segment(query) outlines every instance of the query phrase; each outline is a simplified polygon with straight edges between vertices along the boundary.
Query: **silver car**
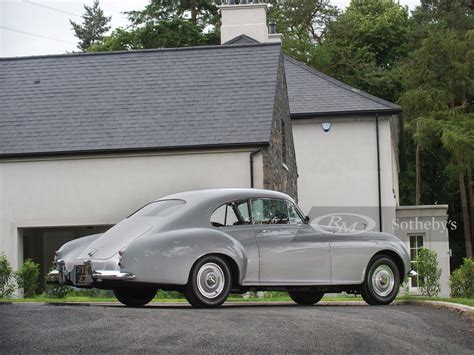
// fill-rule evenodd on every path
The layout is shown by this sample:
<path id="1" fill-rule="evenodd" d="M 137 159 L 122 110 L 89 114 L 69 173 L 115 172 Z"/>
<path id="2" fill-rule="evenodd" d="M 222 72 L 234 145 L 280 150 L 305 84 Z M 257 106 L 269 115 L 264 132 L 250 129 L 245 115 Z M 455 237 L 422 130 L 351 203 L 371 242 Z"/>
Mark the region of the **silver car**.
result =
<path id="1" fill-rule="evenodd" d="M 361 294 L 365 301 L 372 305 L 391 303 L 398 293 L 400 283 L 410 271 L 410 257 L 403 243 L 393 235 L 374 232 L 349 233 L 317 225 L 311 225 L 289 195 L 273 191 L 253 189 L 213 189 L 179 193 L 162 198 L 148 204 L 104 233 L 76 239 L 65 244 L 56 252 L 55 269 L 49 275 L 50 282 L 85 288 L 111 289 L 119 301 L 128 306 L 143 306 L 152 300 L 158 289 L 182 291 L 190 304 L 196 307 L 214 307 L 223 304 L 230 293 L 242 293 L 252 290 L 285 290 L 297 304 L 310 305 L 317 303 L 326 292 L 343 292 Z"/>

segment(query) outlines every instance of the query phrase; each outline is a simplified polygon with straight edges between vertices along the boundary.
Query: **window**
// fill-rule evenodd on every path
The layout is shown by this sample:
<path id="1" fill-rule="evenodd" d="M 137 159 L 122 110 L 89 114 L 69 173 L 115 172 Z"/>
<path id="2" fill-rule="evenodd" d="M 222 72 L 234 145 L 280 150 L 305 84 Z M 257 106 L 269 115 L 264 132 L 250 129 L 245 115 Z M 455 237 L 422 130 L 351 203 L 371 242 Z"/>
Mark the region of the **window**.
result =
<path id="1" fill-rule="evenodd" d="M 253 222 L 256 224 L 301 224 L 302 222 L 301 218 L 297 212 L 295 206 L 287 201 L 276 199 L 255 199 L 251 201 Z"/>
<path id="2" fill-rule="evenodd" d="M 226 227 L 230 226 L 239 225 L 251 224 L 250 214 L 249 212 L 247 199 L 243 201 L 239 201 L 231 202 L 221 206 L 215 210 L 211 217 L 211 224 L 215 227 Z"/>
<path id="3" fill-rule="evenodd" d="M 156 201 L 146 205 L 127 218 L 134 217 L 165 217 L 170 215 L 183 207 L 187 203 L 183 200 L 164 200 L 160 201 Z"/>
<path id="4" fill-rule="evenodd" d="M 415 260 L 418 254 L 418 252 L 423 246 L 423 235 L 411 235 L 410 238 L 410 250 L 411 264 L 411 268 L 416 271 L 416 262 Z M 411 277 L 411 287 L 418 287 L 423 283 L 423 279 L 419 279 L 419 275 L 416 275 Z"/>

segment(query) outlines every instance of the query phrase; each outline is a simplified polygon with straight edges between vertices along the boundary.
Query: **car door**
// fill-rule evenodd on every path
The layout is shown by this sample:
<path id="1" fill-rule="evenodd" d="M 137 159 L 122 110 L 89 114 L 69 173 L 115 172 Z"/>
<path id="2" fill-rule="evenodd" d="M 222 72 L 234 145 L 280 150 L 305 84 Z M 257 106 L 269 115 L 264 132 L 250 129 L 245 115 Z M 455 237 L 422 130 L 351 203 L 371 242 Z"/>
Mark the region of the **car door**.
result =
<path id="1" fill-rule="evenodd" d="M 258 285 L 259 281 L 259 252 L 255 236 L 254 225 L 252 224 L 249 209 L 249 201 L 245 199 L 243 200 L 231 201 L 222 205 L 214 211 L 211 217 L 211 225 L 221 231 L 231 236 L 236 240 L 240 242 L 245 251 L 247 259 L 247 267 L 244 273 L 242 281 L 242 285 Z"/>
<path id="2" fill-rule="evenodd" d="M 293 203 L 289 201 L 278 199 L 259 198 L 251 200 L 251 210 L 259 250 L 260 266 L 260 285 L 289 285 L 330 284 L 330 247 L 327 235 L 312 228 L 309 224 L 305 224 Z"/>

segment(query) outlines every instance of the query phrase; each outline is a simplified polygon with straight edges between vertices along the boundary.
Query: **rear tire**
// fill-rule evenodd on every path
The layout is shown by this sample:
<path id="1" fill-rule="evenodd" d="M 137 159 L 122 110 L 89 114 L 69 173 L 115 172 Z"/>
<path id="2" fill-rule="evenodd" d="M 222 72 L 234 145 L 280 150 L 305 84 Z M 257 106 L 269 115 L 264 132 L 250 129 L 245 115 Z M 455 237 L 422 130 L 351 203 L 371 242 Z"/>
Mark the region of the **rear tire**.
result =
<path id="1" fill-rule="evenodd" d="M 206 308 L 217 307 L 223 304 L 226 300 L 230 292 L 231 286 L 231 274 L 230 269 L 226 262 L 219 256 L 210 255 L 202 258 L 195 263 L 191 270 L 188 282 L 184 291 L 185 298 L 193 307 L 200 308 Z"/>
<path id="2" fill-rule="evenodd" d="M 320 301 L 324 295 L 324 293 L 323 292 L 311 291 L 288 291 L 288 293 L 291 299 L 296 303 L 300 305 L 304 305 L 308 306 L 313 305 Z"/>
<path id="3" fill-rule="evenodd" d="M 397 266 L 393 260 L 389 257 L 384 255 L 381 255 L 374 258 L 369 264 L 361 290 L 361 294 L 364 300 L 370 305 L 385 305 L 390 304 L 394 300 L 398 293 L 400 285 L 400 274 Z"/>
<path id="4" fill-rule="evenodd" d="M 157 290 L 156 288 L 121 288 L 113 290 L 115 297 L 123 304 L 130 307 L 142 307 L 147 304 L 155 297 Z"/>

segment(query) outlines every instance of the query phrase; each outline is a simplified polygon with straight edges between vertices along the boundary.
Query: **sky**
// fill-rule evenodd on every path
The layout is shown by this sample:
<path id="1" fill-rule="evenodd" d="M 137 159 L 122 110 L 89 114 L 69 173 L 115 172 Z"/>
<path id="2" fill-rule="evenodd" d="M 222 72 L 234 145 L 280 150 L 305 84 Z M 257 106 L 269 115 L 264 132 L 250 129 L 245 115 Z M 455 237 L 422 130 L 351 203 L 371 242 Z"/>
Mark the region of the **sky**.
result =
<path id="1" fill-rule="evenodd" d="M 69 19 L 80 23 L 84 4 L 91 5 L 94 0 L 0 0 L 0 57 L 27 56 L 33 55 L 58 54 L 76 51 L 77 39 L 72 31 Z M 106 16 L 112 16 L 111 27 L 127 26 L 126 16 L 122 12 L 143 9 L 150 0 L 100 0 L 100 5 Z M 412 10 L 419 4 L 419 0 L 398 0 L 403 5 L 407 5 Z M 342 9 L 348 5 L 351 0 L 331 0 L 331 3 Z"/>

